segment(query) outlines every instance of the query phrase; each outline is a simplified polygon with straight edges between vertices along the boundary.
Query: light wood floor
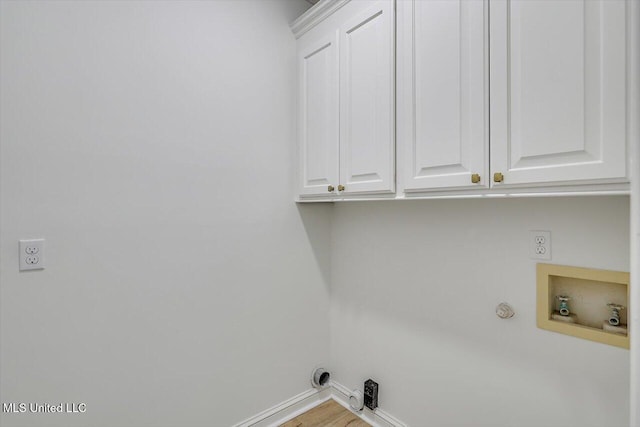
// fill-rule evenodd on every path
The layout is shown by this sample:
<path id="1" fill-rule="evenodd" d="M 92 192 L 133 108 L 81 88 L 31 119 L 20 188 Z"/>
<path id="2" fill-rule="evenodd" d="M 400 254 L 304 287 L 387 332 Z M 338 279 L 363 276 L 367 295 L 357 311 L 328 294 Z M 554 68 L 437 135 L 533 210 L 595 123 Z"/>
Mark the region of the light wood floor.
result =
<path id="1" fill-rule="evenodd" d="M 331 399 L 318 406 L 281 425 L 280 427 L 371 427 L 371 426 L 353 414 L 335 401 Z"/>

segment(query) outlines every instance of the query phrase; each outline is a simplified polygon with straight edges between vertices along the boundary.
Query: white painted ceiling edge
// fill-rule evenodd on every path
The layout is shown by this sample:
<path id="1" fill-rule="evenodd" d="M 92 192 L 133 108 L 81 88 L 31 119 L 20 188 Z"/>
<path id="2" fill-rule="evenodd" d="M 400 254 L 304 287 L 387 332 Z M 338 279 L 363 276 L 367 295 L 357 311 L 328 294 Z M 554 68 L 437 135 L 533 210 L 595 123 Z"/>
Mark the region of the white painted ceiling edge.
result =
<path id="1" fill-rule="evenodd" d="M 629 118 L 635 118 L 635 120 L 629 120 L 630 125 L 629 134 L 631 177 L 631 222 L 630 226 L 631 234 L 630 238 L 631 248 L 631 276 L 630 297 L 631 301 L 630 350 L 630 427 L 640 427 L 640 120 L 636 120 L 640 115 L 640 83 L 637 78 L 628 78 L 629 88 Z M 638 76 L 640 72 L 640 30 L 638 26 L 640 22 L 640 2 L 629 2 L 629 23 L 636 24 L 629 27 L 632 32 L 629 54 L 629 64 L 630 76 Z"/>

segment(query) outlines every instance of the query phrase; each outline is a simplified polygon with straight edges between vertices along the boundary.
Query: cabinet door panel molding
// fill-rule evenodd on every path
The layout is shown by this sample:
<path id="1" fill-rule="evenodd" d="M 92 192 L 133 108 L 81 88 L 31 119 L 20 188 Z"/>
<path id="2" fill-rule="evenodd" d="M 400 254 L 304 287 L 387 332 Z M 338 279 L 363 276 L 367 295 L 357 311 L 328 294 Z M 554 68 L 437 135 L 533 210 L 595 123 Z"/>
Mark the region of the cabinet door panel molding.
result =
<path id="1" fill-rule="evenodd" d="M 338 178 L 338 165 L 337 161 L 339 136 L 338 129 L 339 122 L 338 109 L 338 38 L 336 33 L 332 32 L 312 43 L 298 54 L 299 72 L 299 138 L 301 182 L 298 191 L 300 195 L 327 195 L 329 186 L 336 185 Z"/>

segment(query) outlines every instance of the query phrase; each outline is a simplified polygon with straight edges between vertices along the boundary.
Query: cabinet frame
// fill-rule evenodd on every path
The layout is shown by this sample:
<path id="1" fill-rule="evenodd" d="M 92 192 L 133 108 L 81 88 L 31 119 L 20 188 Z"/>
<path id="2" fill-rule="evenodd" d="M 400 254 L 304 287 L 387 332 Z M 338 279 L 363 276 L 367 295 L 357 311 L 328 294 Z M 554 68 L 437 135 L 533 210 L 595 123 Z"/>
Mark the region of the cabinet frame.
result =
<path id="1" fill-rule="evenodd" d="M 493 183 L 493 172 L 505 172 L 497 170 L 488 170 L 482 178 L 483 185 L 466 187 L 445 187 L 433 189 L 414 189 L 406 185 L 401 134 L 405 130 L 403 121 L 405 104 L 402 100 L 403 84 L 400 72 L 402 62 L 407 60 L 401 53 L 404 34 L 406 30 L 403 23 L 402 8 L 406 6 L 404 0 L 394 1 L 397 10 L 395 23 L 396 27 L 396 79 L 397 103 L 395 107 L 397 112 L 396 127 L 396 193 L 367 192 L 353 193 L 304 195 L 298 192 L 300 180 L 299 175 L 301 168 L 296 174 L 295 201 L 302 202 L 355 200 L 386 200 L 497 197 L 538 197 L 561 196 L 616 195 L 628 195 L 630 187 L 628 172 L 618 178 L 600 178 L 563 181 L 515 183 L 507 176 L 504 183 Z M 294 35 L 298 38 L 305 33 L 314 32 L 320 28 L 339 28 L 340 24 L 335 18 L 336 12 L 343 8 L 349 9 L 351 3 L 363 3 L 347 0 L 322 0 L 299 18 L 291 25 Z M 640 71 L 633 60 L 632 52 L 640 47 L 639 41 L 632 38 L 637 33 L 640 19 L 629 12 L 634 10 L 632 0 L 621 0 L 624 4 L 627 12 L 625 41 L 626 79 L 627 91 L 636 85 Z M 638 119 L 630 113 L 634 101 L 626 97 L 626 141 L 625 152 L 629 152 L 631 145 L 629 130 L 637 126 Z M 489 14 L 496 11 L 494 6 L 506 0 L 488 0 Z M 624 169 L 629 170 L 629 159 L 626 159 Z M 488 28 L 487 35 L 492 30 Z M 489 44 L 493 41 L 490 37 Z"/>

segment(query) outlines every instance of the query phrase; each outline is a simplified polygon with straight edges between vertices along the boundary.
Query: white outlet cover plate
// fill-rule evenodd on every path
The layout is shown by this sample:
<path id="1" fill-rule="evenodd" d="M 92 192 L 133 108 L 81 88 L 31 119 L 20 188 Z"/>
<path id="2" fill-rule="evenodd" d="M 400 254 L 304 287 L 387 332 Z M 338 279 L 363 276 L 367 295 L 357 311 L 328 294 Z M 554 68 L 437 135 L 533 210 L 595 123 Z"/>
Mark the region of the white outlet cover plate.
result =
<path id="1" fill-rule="evenodd" d="M 551 259 L 551 232 L 542 230 L 531 230 L 530 233 L 529 246 L 530 258 L 534 259 L 549 260 Z"/>
<path id="2" fill-rule="evenodd" d="M 30 240 L 19 240 L 19 269 L 20 271 L 44 269 L 44 239 L 34 239 Z"/>

